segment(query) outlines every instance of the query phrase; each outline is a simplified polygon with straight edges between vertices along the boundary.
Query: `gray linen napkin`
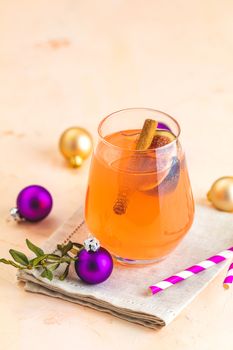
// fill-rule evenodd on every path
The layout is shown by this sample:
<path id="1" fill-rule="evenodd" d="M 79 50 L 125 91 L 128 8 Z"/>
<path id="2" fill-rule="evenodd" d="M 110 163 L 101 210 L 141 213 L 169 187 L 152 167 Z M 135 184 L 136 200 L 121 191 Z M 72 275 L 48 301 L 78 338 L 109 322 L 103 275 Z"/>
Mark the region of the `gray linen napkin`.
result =
<path id="1" fill-rule="evenodd" d="M 233 244 L 233 225 L 232 214 L 227 214 L 205 206 L 197 205 L 195 220 L 193 227 L 181 243 L 167 259 L 159 263 L 144 267 L 127 267 L 115 265 L 113 273 L 107 281 L 99 285 L 87 285 L 78 279 L 73 269 L 71 269 L 68 279 L 62 282 L 56 278 L 51 282 L 46 279 L 41 278 L 38 271 L 22 271 L 18 274 L 18 278 L 26 282 L 25 289 L 30 292 L 39 293 L 66 300 L 114 315 L 125 320 L 155 329 L 165 326 L 175 318 L 187 304 L 191 302 L 194 298 L 224 267 L 227 262 L 222 263 L 211 268 L 154 296 L 147 295 L 148 286 L 161 280 L 229 247 Z M 67 221 L 44 243 L 43 247 L 46 252 L 51 252 L 55 250 L 58 243 L 65 243 L 69 241 L 82 242 L 87 236 L 88 232 L 83 219 L 83 210 L 81 208 Z"/>

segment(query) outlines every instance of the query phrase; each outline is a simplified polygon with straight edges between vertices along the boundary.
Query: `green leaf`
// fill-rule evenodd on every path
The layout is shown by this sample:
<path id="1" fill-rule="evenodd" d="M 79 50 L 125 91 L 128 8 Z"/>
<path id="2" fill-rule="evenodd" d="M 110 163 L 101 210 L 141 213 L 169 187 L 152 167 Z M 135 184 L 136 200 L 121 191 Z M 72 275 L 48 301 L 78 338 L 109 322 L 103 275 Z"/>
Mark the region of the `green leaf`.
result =
<path id="1" fill-rule="evenodd" d="M 34 267 L 38 266 L 41 262 L 43 260 L 48 256 L 45 254 L 40 256 L 39 256 L 31 260 L 30 261 L 30 265 L 31 263 L 33 267 Z"/>
<path id="2" fill-rule="evenodd" d="M 69 271 L 70 264 L 69 263 L 63 273 L 59 276 L 59 280 L 63 281 L 68 275 Z"/>
<path id="3" fill-rule="evenodd" d="M 29 249 L 33 252 L 34 252 L 35 255 L 39 257 L 40 256 L 44 255 L 44 251 L 40 248 L 35 245 L 27 239 L 26 238 L 26 243 Z"/>
<path id="4" fill-rule="evenodd" d="M 28 267 L 22 267 L 24 266 L 19 265 L 14 262 L 10 260 L 9 259 L 9 264 L 14 267 L 20 269 L 24 269 Z"/>
<path id="5" fill-rule="evenodd" d="M 55 261 L 61 258 L 62 257 L 56 254 L 48 254 L 47 257 L 49 260 L 54 260 Z"/>
<path id="6" fill-rule="evenodd" d="M 1 260 L 0 258 L 0 263 L 4 263 L 5 264 L 10 265 L 19 269 L 20 269 L 24 268 L 22 266 L 15 263 L 14 261 L 10 260 L 9 260 L 2 258 Z"/>
<path id="7" fill-rule="evenodd" d="M 57 249 L 61 252 L 62 256 L 66 255 L 73 247 L 73 243 L 70 241 L 65 245 L 58 244 L 57 247 Z"/>
<path id="8" fill-rule="evenodd" d="M 24 253 L 11 249 L 10 248 L 9 252 L 14 260 L 18 263 L 25 266 L 29 265 L 29 261 L 27 257 Z"/>
<path id="9" fill-rule="evenodd" d="M 53 275 L 52 271 L 51 271 L 47 269 L 43 269 L 45 270 L 41 273 L 41 277 L 46 278 L 51 281 L 53 279 Z"/>
<path id="10" fill-rule="evenodd" d="M 62 257 L 60 259 L 60 263 L 71 263 L 69 262 L 74 261 L 74 258 L 67 256 Z"/>
<path id="11" fill-rule="evenodd" d="M 57 249 L 61 251 L 62 251 L 63 246 L 61 244 L 57 244 Z"/>
<path id="12" fill-rule="evenodd" d="M 10 261 L 6 259 L 2 258 L 1 257 L 0 262 L 6 264 L 10 264 Z"/>
<path id="13" fill-rule="evenodd" d="M 59 267 L 60 263 L 53 263 L 47 266 L 47 267 L 50 271 L 54 271 L 55 270 Z"/>
<path id="14" fill-rule="evenodd" d="M 70 240 L 67 244 L 62 247 L 62 254 L 63 256 L 67 254 L 73 247 L 73 244 Z"/>

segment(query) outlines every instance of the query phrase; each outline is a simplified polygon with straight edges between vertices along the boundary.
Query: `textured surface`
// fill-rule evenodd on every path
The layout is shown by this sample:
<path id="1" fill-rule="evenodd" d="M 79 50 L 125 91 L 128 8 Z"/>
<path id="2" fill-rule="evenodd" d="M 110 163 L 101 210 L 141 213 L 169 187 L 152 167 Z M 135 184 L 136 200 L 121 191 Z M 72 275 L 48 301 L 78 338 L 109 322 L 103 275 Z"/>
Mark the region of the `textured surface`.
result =
<path id="1" fill-rule="evenodd" d="M 70 274 L 68 279 L 63 282 L 56 279 L 50 282 L 40 277 L 40 272 L 36 271 L 31 274 L 22 271 L 18 276 L 24 280 L 28 280 L 33 283 L 27 284 L 26 289 L 30 291 L 57 296 L 64 299 L 68 297 L 81 304 L 86 304 L 98 310 L 107 311 L 121 318 L 144 325 L 151 328 L 157 328 L 169 324 L 194 298 L 223 268 L 226 261 L 198 275 L 155 296 L 148 296 L 148 287 L 178 272 L 228 248 L 233 245 L 233 228 L 232 215 L 215 211 L 214 209 L 197 205 L 196 210 L 196 218 L 191 230 L 176 250 L 165 260 L 155 265 L 140 268 L 116 266 L 110 279 L 103 284 L 92 286 L 85 284 L 78 279 L 74 271 Z M 45 242 L 44 248 L 48 252 L 54 252 L 57 244 L 66 243 L 70 239 L 75 242 L 81 243 L 88 235 L 88 231 L 83 221 L 83 210 L 80 209 Z"/>
<path id="2" fill-rule="evenodd" d="M 96 136 L 95 130 L 100 118 L 120 108 L 135 106 L 156 107 L 169 113 L 178 119 L 182 128 L 182 138 L 186 148 L 189 169 L 195 197 L 202 201 L 212 182 L 219 176 L 232 175 L 233 163 L 232 151 L 233 147 L 232 129 L 233 125 L 233 94 L 232 90 L 233 68 L 232 1 L 226 0 L 187 1 L 121 0 L 80 1 L 70 0 L 31 1 L 27 0 L 0 0 L 0 119 L 0 255 L 8 256 L 8 248 L 24 249 L 25 236 L 40 244 L 83 202 L 88 170 L 88 161 L 78 172 L 67 169 L 57 150 L 58 138 L 65 128 L 77 124 L 87 128 Z M 14 270 L 2 265 L 0 269 L 0 307 L 1 311 L 0 330 L 1 346 L 6 349 L 52 349 L 56 344 L 56 349 L 64 349 L 67 338 L 69 346 L 90 349 L 129 349 L 129 343 L 135 350 L 202 349 L 232 349 L 233 337 L 232 329 L 233 295 L 231 291 L 223 291 L 221 286 L 226 270 L 217 277 L 169 326 L 157 333 L 98 312 L 54 299 L 27 293 L 17 284 Z M 19 190 L 32 183 L 40 183 L 50 190 L 54 199 L 54 208 L 47 220 L 35 225 L 22 224 L 18 226 L 13 222 L 8 222 L 8 209 L 13 206 Z"/>

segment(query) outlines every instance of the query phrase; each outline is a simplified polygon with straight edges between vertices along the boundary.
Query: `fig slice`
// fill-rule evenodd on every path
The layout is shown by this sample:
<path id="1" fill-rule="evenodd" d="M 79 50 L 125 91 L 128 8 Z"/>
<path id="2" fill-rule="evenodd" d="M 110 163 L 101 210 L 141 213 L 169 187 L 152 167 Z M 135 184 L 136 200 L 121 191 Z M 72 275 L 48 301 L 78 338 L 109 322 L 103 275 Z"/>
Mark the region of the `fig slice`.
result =
<path id="1" fill-rule="evenodd" d="M 150 146 L 149 149 L 155 149 L 166 145 L 170 143 L 175 140 L 176 137 L 175 136 L 172 132 L 165 130 L 156 130 L 155 136 L 154 136 Z"/>

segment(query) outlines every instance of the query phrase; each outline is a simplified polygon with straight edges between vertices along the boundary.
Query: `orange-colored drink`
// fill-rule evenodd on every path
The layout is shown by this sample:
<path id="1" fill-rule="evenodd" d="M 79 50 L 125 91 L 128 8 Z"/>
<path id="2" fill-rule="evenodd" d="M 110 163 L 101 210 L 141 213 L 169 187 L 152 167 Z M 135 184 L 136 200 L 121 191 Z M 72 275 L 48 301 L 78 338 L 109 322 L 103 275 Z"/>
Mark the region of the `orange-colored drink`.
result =
<path id="1" fill-rule="evenodd" d="M 92 160 L 86 202 L 86 222 L 91 233 L 99 239 L 102 245 L 121 261 L 128 263 L 146 263 L 159 260 L 173 250 L 191 226 L 193 220 L 194 206 L 184 155 L 178 140 L 174 136 L 174 141 L 162 147 L 145 151 L 135 151 L 135 145 L 140 133 L 139 129 L 118 131 L 104 136 L 100 140 Z"/>

